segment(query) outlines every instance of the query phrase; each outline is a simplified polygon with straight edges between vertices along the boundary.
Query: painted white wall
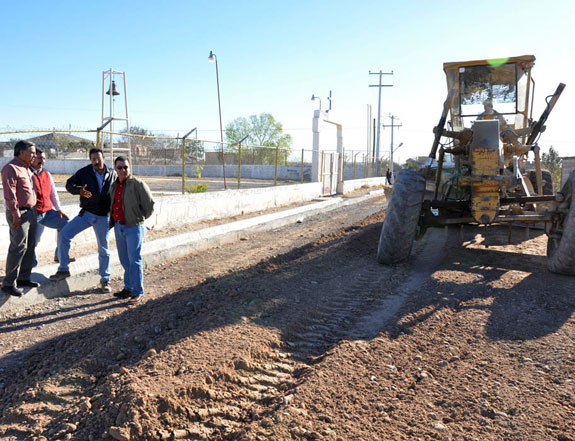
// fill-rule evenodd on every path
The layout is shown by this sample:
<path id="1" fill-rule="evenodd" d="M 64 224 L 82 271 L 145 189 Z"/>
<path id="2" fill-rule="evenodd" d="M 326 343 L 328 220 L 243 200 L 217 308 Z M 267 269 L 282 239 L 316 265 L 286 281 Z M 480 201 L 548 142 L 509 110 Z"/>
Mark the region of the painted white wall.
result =
<path id="1" fill-rule="evenodd" d="M 312 200 L 321 194 L 321 183 L 300 184 L 259 188 L 229 190 L 225 191 L 200 193 L 174 196 L 155 197 L 155 207 L 154 214 L 144 224 L 151 229 L 158 229 L 209 220 L 231 217 L 243 214 Z M 56 230 L 45 228 L 42 239 L 37 248 L 39 252 L 48 251 L 54 249 L 56 245 Z M 5 216 L 0 216 L 0 250 L 7 250 L 9 245 L 9 230 Z M 74 243 L 95 242 L 95 236 L 91 227 L 74 238 Z M 63 211 L 72 218 L 79 213 L 79 204 L 63 206 Z M 6 256 L 0 256 L 0 260 L 4 260 Z M 73 244 L 71 253 L 73 256 Z"/>

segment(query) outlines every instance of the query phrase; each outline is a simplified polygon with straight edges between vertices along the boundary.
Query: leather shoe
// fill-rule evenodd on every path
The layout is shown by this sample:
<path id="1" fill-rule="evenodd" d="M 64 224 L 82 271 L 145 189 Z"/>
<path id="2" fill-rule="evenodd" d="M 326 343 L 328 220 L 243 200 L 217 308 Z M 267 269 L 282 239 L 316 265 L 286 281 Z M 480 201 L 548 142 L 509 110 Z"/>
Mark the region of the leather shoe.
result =
<path id="1" fill-rule="evenodd" d="M 17 280 L 16 282 L 18 287 L 25 287 L 36 288 L 40 286 L 41 285 L 37 282 L 36 282 L 29 280 Z"/>
<path id="2" fill-rule="evenodd" d="M 14 286 L 2 286 L 1 289 L 4 292 L 12 296 L 17 297 L 21 297 L 23 293 L 23 292 Z"/>
<path id="3" fill-rule="evenodd" d="M 58 281 L 63 280 L 71 276 L 69 271 L 57 271 L 57 272 L 49 277 L 50 280 L 53 281 Z"/>
<path id="4" fill-rule="evenodd" d="M 118 292 L 114 292 L 113 296 L 119 299 L 127 299 L 131 297 L 131 291 L 125 288 Z"/>
<path id="5" fill-rule="evenodd" d="M 128 302 L 129 305 L 136 305 L 142 302 L 143 302 L 144 295 L 141 295 L 137 296 L 131 296 Z"/>

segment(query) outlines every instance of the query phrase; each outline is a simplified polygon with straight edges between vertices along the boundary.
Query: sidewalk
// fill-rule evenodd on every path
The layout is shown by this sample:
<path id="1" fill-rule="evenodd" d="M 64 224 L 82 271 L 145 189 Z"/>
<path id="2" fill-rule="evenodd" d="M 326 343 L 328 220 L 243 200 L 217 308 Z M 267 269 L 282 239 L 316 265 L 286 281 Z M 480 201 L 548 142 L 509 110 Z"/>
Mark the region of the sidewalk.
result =
<path id="1" fill-rule="evenodd" d="M 344 198 L 334 197 L 283 210 L 235 221 L 229 219 L 218 225 L 201 228 L 178 234 L 145 241 L 143 248 L 143 257 L 145 266 L 151 266 L 192 253 L 239 240 L 244 236 L 260 231 L 267 231 L 297 222 L 302 222 L 306 217 L 327 212 L 342 207 L 358 203 L 373 197 L 380 197 L 385 193 L 382 189 L 368 192 L 364 195 Z M 96 253 L 88 255 L 73 254 L 77 260 L 70 264 L 71 277 L 59 282 L 51 282 L 47 278 L 57 271 L 58 264 L 50 264 L 37 267 L 30 278 L 42 285 L 38 288 L 26 290 L 21 298 L 0 294 L 0 312 L 6 312 L 25 308 L 27 306 L 42 302 L 51 298 L 66 296 L 73 292 L 93 289 L 99 284 L 98 265 L 98 257 Z M 111 249 L 111 269 L 112 277 L 119 277 L 123 272 L 116 251 Z M 95 252 L 95 246 L 86 249 Z M 186 229 L 183 225 L 181 231 Z"/>

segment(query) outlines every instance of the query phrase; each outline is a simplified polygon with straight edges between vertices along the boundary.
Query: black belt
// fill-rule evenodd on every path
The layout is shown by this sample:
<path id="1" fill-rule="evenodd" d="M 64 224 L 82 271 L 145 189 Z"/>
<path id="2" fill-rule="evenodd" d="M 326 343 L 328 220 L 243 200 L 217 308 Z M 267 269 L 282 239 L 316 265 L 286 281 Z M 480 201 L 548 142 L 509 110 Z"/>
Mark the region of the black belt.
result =
<path id="1" fill-rule="evenodd" d="M 126 222 L 124 221 L 116 221 L 117 223 L 121 225 L 125 225 Z"/>

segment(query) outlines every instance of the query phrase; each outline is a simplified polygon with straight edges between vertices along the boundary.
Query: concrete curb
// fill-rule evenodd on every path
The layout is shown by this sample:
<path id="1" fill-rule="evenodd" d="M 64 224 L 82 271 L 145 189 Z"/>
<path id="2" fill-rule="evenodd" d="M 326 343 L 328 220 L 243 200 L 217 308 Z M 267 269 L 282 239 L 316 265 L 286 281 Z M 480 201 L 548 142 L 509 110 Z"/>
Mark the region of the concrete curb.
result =
<path id="1" fill-rule="evenodd" d="M 332 198 L 295 208 L 206 228 L 143 243 L 143 257 L 146 266 L 156 265 L 168 259 L 173 259 L 228 243 L 234 242 L 247 235 L 257 232 L 267 231 L 297 222 L 301 222 L 307 217 L 322 213 L 346 206 L 359 203 L 376 196 L 384 195 L 384 190 L 375 190 L 366 195 L 353 198 Z M 100 279 L 98 272 L 98 254 L 78 257 L 76 261 L 70 264 L 71 277 L 60 282 L 52 282 L 47 278 L 58 270 L 58 264 L 46 265 L 35 269 L 31 279 L 40 283 L 41 287 L 26 290 L 21 298 L 4 295 L 0 300 L 0 313 L 18 310 L 52 298 L 66 296 L 75 291 L 93 290 L 98 284 Z M 111 271 L 113 275 L 124 274 L 116 252 L 112 249 L 111 262 Z"/>

